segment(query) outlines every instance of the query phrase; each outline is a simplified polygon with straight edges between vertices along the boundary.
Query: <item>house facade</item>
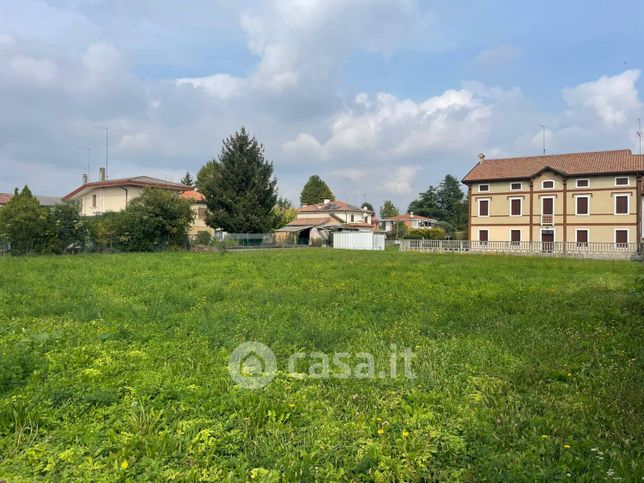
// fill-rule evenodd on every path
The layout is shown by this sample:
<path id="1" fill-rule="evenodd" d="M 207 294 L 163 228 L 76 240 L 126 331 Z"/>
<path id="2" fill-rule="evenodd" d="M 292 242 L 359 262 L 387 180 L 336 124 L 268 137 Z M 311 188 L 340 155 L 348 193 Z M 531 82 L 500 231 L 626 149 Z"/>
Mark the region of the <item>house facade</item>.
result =
<path id="1" fill-rule="evenodd" d="M 539 242 L 549 244 L 565 243 L 580 247 L 593 243 L 602 243 L 617 247 L 623 247 L 640 242 L 642 237 L 644 156 L 632 154 L 630 150 L 610 151 L 499 159 L 488 159 L 479 154 L 479 162 L 462 180 L 468 186 L 469 206 L 469 219 L 468 230 L 469 240 L 477 242 L 510 242 L 516 244 L 523 242 Z"/>
<path id="2" fill-rule="evenodd" d="M 180 194 L 187 191 L 192 191 L 191 187 L 146 176 L 108 180 L 102 174 L 97 182 L 86 182 L 62 198 L 64 202 L 72 200 L 80 202 L 82 216 L 93 216 L 108 212 L 116 212 L 124 210 L 129 202 L 142 194 L 146 188 L 154 187 L 171 190 Z"/>
<path id="3" fill-rule="evenodd" d="M 146 188 L 159 188 L 173 191 L 183 198 L 191 201 L 195 217 L 188 234 L 193 236 L 202 231 L 213 234 L 214 230 L 205 224 L 207 208 L 203 195 L 196 191 L 192 187 L 155 178 L 144 176 L 105 180 L 102 171 L 98 182 L 85 182 L 79 187 L 62 198 L 63 201 L 80 201 L 81 216 L 94 216 L 109 212 L 116 212 L 124 210 L 129 202 L 141 195 Z"/>
<path id="4" fill-rule="evenodd" d="M 437 221 L 432 218 L 416 215 L 412 212 L 410 213 L 387 218 L 383 218 L 382 222 L 384 231 L 388 233 L 392 232 L 395 228 L 397 223 L 402 222 L 409 229 L 431 228 L 435 223 Z"/>
<path id="5" fill-rule="evenodd" d="M 192 204 L 192 209 L 195 215 L 193 223 L 190 228 L 189 235 L 194 236 L 201 232 L 206 232 L 213 236 L 214 230 L 206 224 L 207 207 L 204 195 L 196 190 L 191 190 L 189 191 L 185 191 L 180 194 L 182 198 L 190 200 Z"/>
<path id="6" fill-rule="evenodd" d="M 304 244 L 313 242 L 317 240 L 326 240 L 329 230 L 373 231 L 372 218 L 374 213 L 366 208 L 361 208 L 339 200 L 332 200 L 326 199 L 322 203 L 304 206 L 298 209 L 297 217 L 287 225 L 277 230 L 276 235 L 278 240 L 284 240 L 291 236 L 298 236 L 298 242 Z"/>

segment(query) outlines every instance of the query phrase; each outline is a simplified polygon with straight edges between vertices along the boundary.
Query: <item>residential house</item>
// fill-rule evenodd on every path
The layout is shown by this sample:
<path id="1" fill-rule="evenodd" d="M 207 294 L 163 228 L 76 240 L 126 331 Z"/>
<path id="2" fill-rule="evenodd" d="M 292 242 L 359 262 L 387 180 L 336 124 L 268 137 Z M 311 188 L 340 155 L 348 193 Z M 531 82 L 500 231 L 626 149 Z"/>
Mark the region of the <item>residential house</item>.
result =
<path id="1" fill-rule="evenodd" d="M 603 243 L 616 248 L 633 248 L 630 244 L 640 243 L 642 236 L 644 156 L 632 154 L 630 150 L 606 151 L 495 159 L 486 159 L 484 155 L 479 155 L 479 162 L 462 180 L 468 186 L 469 206 L 469 240 L 485 243 L 501 241 L 519 245 L 523 242 L 540 242 L 556 250 L 560 242 L 564 242 L 563 247 L 586 247 L 593 243 Z"/>
<path id="2" fill-rule="evenodd" d="M 192 202 L 192 206 L 195 216 L 193 224 L 190 229 L 189 234 L 190 236 L 194 236 L 201 232 L 206 232 L 213 236 L 214 230 L 206 224 L 207 205 L 203 194 L 195 190 L 191 190 L 189 191 L 184 191 L 181 195 L 182 198 L 190 200 Z"/>
<path id="3" fill-rule="evenodd" d="M 277 239 L 285 239 L 292 234 L 296 234 L 299 243 L 306 244 L 311 243 L 316 240 L 326 240 L 329 231 L 336 230 L 373 231 L 372 220 L 373 212 L 365 207 L 363 208 L 351 205 L 343 201 L 325 199 L 322 203 L 304 206 L 298 209 L 297 217 L 290 223 L 276 231 Z"/>
<path id="4" fill-rule="evenodd" d="M 62 198 L 63 201 L 74 200 L 80 202 L 82 216 L 93 216 L 108 212 L 117 212 L 123 210 L 127 206 L 128 202 L 141 195 L 146 188 L 160 188 L 170 190 L 175 192 L 184 198 L 192 201 L 195 214 L 195 220 L 189 231 L 189 235 L 195 235 L 201 231 L 208 231 L 211 235 L 214 231 L 205 224 L 206 212 L 206 205 L 203 195 L 189 186 L 146 176 L 141 176 L 109 180 L 105 179 L 103 168 L 101 168 L 99 181 L 93 182 L 87 182 L 87 178 L 83 176 L 83 184 Z"/>
<path id="5" fill-rule="evenodd" d="M 382 220 L 384 231 L 389 233 L 395 230 L 396 224 L 402 222 L 408 229 L 431 228 L 437 220 L 427 217 L 415 215 L 412 211 L 411 213 L 385 218 Z"/>

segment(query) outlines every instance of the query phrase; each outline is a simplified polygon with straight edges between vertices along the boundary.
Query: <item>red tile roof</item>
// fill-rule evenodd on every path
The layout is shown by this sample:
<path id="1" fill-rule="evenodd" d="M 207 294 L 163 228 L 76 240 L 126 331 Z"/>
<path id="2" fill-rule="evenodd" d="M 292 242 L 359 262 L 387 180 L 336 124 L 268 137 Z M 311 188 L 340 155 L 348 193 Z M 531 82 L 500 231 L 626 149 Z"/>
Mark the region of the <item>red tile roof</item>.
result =
<path id="1" fill-rule="evenodd" d="M 644 172 L 644 155 L 633 155 L 630 150 L 617 150 L 583 153 L 573 153 L 539 156 L 507 158 L 503 159 L 485 159 L 477 164 L 464 178 L 462 182 L 486 181 L 512 179 L 529 179 L 548 169 L 567 175 L 593 175 L 631 173 Z"/>
<path id="2" fill-rule="evenodd" d="M 0 205 L 3 205 L 7 203 L 13 196 L 12 194 L 6 193 L 0 193 Z"/>
<path id="3" fill-rule="evenodd" d="M 199 192 L 195 190 L 192 190 L 188 191 L 184 191 L 181 195 L 182 198 L 188 199 L 192 201 L 199 202 L 205 202 L 205 198 L 204 195 Z"/>
<path id="4" fill-rule="evenodd" d="M 328 216 L 324 217 L 299 218 L 297 218 L 291 221 L 287 226 L 318 226 L 328 224 L 332 222 L 332 218 Z"/>
<path id="5" fill-rule="evenodd" d="M 413 220 L 430 221 L 434 221 L 432 218 L 424 217 L 425 216 L 406 214 L 402 214 L 404 215 L 400 215 L 393 217 L 384 218 L 382 221 L 409 221 Z"/>
<path id="6" fill-rule="evenodd" d="M 343 201 L 338 200 L 334 200 L 327 203 L 322 203 L 304 206 L 298 209 L 298 211 L 306 213 L 311 212 L 326 212 L 349 211 L 358 211 L 362 212 L 373 213 L 372 211 L 368 210 L 364 210 L 361 208 L 347 203 Z"/>
<path id="7" fill-rule="evenodd" d="M 86 183 L 63 197 L 63 202 L 71 199 L 80 193 L 88 189 L 100 187 L 117 187 L 124 186 L 151 187 L 156 187 L 178 191 L 191 191 L 192 187 L 159 179 L 146 176 L 137 176 L 139 177 L 123 178 L 111 180 Z"/>

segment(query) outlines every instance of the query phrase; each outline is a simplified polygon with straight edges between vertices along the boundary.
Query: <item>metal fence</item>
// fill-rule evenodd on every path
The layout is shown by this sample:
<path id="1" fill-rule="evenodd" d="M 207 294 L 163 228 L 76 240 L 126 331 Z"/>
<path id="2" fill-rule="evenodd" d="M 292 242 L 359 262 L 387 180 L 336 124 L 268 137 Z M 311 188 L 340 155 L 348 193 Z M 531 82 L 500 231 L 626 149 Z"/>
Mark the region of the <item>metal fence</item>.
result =
<path id="1" fill-rule="evenodd" d="M 644 249 L 644 244 L 633 243 L 559 242 L 535 242 L 479 241 L 439 240 L 407 240 L 400 241 L 400 251 L 412 251 L 450 253 L 487 253 L 521 255 L 551 256 L 562 257 L 620 259 L 635 259 L 640 258 Z"/>
<path id="2" fill-rule="evenodd" d="M 300 241 L 297 236 L 279 236 L 275 233 L 269 233 L 265 234 L 257 233 L 238 233 L 214 232 L 212 246 L 213 248 L 234 250 L 239 249 L 284 248 L 291 247 L 306 246 L 308 243 L 308 239 L 305 244 Z"/>

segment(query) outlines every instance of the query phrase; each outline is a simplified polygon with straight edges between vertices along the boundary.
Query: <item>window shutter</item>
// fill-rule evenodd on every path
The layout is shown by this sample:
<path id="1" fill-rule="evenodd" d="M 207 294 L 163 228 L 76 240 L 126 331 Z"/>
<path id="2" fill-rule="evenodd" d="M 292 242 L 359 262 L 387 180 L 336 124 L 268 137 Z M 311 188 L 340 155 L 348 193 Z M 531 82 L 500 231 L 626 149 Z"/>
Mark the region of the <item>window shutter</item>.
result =
<path id="1" fill-rule="evenodd" d="M 479 205 L 479 216 L 489 216 L 489 200 L 480 200 Z"/>
<path id="2" fill-rule="evenodd" d="M 521 215 L 521 200 L 519 199 L 515 199 L 511 200 L 511 213 L 513 216 L 517 216 Z"/>
<path id="3" fill-rule="evenodd" d="M 616 212 L 619 214 L 627 214 L 628 212 L 628 200 L 627 196 L 617 196 L 616 199 Z"/>

